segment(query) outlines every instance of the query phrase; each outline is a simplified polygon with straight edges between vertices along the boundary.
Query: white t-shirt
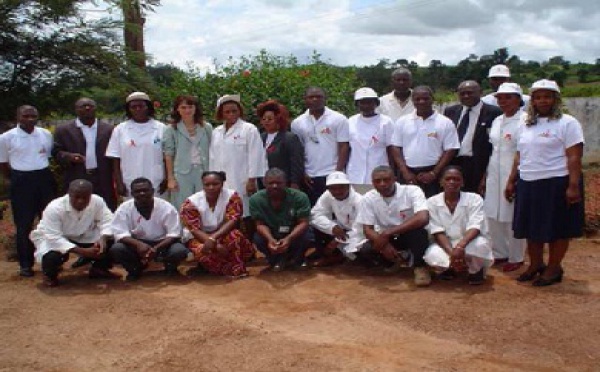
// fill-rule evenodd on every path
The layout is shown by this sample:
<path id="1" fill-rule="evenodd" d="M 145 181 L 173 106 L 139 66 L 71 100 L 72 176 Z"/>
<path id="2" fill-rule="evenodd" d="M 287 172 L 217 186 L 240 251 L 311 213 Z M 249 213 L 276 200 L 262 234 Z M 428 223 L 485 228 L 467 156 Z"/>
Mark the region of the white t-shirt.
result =
<path id="1" fill-rule="evenodd" d="M 531 181 L 566 176 L 568 173 L 566 151 L 569 148 L 580 143 L 584 143 L 583 131 L 579 122 L 572 116 L 563 113 L 561 119 L 549 121 L 547 118 L 539 118 L 537 124 L 531 126 L 521 125 L 517 147 L 520 154 L 520 162 L 519 166 L 520 178 L 526 181 Z"/>
<path id="2" fill-rule="evenodd" d="M 363 225 L 378 226 L 385 229 L 400 225 L 420 211 L 427 210 L 427 202 L 424 193 L 418 186 L 412 185 L 401 185 L 396 182 L 396 193 L 390 198 L 383 198 L 377 190 L 371 190 L 364 195 L 360 206 L 356 222 Z"/>
<path id="3" fill-rule="evenodd" d="M 121 204 L 115 212 L 114 218 L 111 224 L 111 229 L 116 242 L 125 237 L 130 237 L 152 241 L 158 241 L 168 237 L 172 237 L 177 238 L 181 236 L 182 229 L 178 212 L 172 204 L 160 198 L 154 197 L 154 206 L 149 220 L 146 220 L 139 212 L 135 206 L 133 199 L 128 200 Z"/>
<path id="4" fill-rule="evenodd" d="M 53 144 L 52 134 L 48 130 L 35 126 L 31 134 L 26 132 L 18 126 L 0 135 L 0 163 L 8 163 L 12 169 L 19 171 L 31 171 L 44 169 L 49 166 L 48 158 L 50 157 Z"/>
<path id="5" fill-rule="evenodd" d="M 51 251 L 57 251 L 64 254 L 77 246 L 70 241 L 80 243 L 96 243 L 103 235 L 107 236 L 112 234 L 110 227 L 113 215 L 102 198 L 97 195 L 92 195 L 88 206 L 83 211 L 77 211 L 71 206 L 68 194 L 51 201 L 44 211 L 41 219 L 35 230 L 29 235 L 36 248 L 35 257 L 40 262 L 45 254 Z"/>
<path id="6" fill-rule="evenodd" d="M 121 164 L 120 164 L 123 181 L 129 193 L 131 183 L 135 178 L 144 177 L 151 181 L 154 189 L 158 192 L 160 183 L 165 179 L 165 173 L 163 160 L 162 143 L 163 133 L 167 126 L 159 121 L 152 119 L 145 123 L 139 123 L 129 120 L 119 124 L 112 133 L 106 152 L 106 157 L 120 158 Z"/>
<path id="7" fill-rule="evenodd" d="M 396 123 L 392 142 L 397 146 L 402 147 L 404 156 L 407 166 L 412 168 L 432 166 L 438 163 L 444 151 L 455 149 L 459 149 L 460 145 L 455 125 L 450 119 L 436 112 L 424 120 L 415 113 L 401 117 Z"/>
<path id="8" fill-rule="evenodd" d="M 350 142 L 348 119 L 340 113 L 326 107 L 323 115 L 317 120 L 307 111 L 298 117 L 292 122 L 291 127 L 292 132 L 295 133 L 303 144 L 305 149 L 305 172 L 310 177 L 317 177 L 326 176 L 335 171 L 338 159 L 338 143 Z"/>
<path id="9" fill-rule="evenodd" d="M 380 105 L 376 111 L 382 114 L 389 116 L 394 122 L 401 117 L 409 114 L 413 112 L 415 108 L 412 99 L 412 91 L 403 106 L 398 99 L 394 94 L 394 91 L 393 91 L 381 97 L 380 98 Z"/>
<path id="10" fill-rule="evenodd" d="M 365 117 L 361 114 L 353 115 L 349 120 L 350 144 L 351 151 L 347 167 L 347 174 L 352 184 L 371 184 L 371 173 L 374 168 L 381 165 L 389 165 L 387 153 L 387 148 L 392 145 L 392 140 L 394 128 L 391 120 L 388 116 L 378 114 L 372 117 Z"/>

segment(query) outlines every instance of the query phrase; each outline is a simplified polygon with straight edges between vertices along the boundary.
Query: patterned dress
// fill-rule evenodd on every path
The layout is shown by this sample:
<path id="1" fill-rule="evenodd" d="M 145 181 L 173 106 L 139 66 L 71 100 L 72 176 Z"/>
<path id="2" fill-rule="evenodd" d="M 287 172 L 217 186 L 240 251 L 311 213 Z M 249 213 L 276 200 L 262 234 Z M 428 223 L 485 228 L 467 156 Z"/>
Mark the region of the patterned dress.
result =
<path id="1" fill-rule="evenodd" d="M 224 256 L 216 253 L 212 253 L 206 254 L 202 252 L 203 243 L 194 238 L 187 243 L 188 247 L 194 255 L 196 260 L 212 274 L 231 276 L 238 276 L 247 274 L 245 263 L 254 255 L 255 249 L 251 242 L 245 237 L 239 229 L 235 228 L 227 234 L 217 240 L 217 244 L 221 244 L 227 248 L 228 254 Z M 202 216 L 204 211 L 199 210 L 197 205 L 192 202 L 193 198 L 197 194 L 185 200 L 181 208 L 181 216 L 184 224 L 190 231 L 198 229 L 203 230 Z M 234 220 L 236 221 L 240 220 L 242 216 L 243 204 L 241 199 L 236 192 L 233 192 L 227 202 L 222 220 L 218 221 L 219 225 L 225 222 Z M 199 194 L 203 196 L 202 190 Z"/>

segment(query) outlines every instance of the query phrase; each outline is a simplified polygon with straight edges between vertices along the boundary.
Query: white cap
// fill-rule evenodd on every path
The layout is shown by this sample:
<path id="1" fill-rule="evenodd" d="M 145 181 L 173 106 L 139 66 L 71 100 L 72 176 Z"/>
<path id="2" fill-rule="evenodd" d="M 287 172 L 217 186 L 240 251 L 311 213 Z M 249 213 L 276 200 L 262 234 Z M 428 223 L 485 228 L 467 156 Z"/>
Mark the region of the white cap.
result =
<path id="1" fill-rule="evenodd" d="M 327 176 L 326 181 L 326 186 L 335 185 L 349 185 L 350 183 L 348 176 L 344 173 L 340 171 L 336 171 Z"/>
<path id="2" fill-rule="evenodd" d="M 533 84 L 529 90 L 531 94 L 532 93 L 538 90 L 542 90 L 542 89 L 554 91 L 558 93 L 560 93 L 560 89 L 558 85 L 555 81 L 551 80 L 543 79 L 535 82 Z"/>
<path id="3" fill-rule="evenodd" d="M 519 84 L 511 82 L 505 82 L 507 83 L 502 83 L 498 88 L 498 89 L 494 94 L 495 97 L 499 94 L 517 94 L 522 97 L 522 90 Z"/>
<path id="4" fill-rule="evenodd" d="M 218 108 L 223 104 L 227 102 L 234 102 L 241 103 L 240 95 L 238 94 L 235 94 L 231 95 L 225 95 L 221 97 L 217 100 L 217 108 Z"/>
<path id="5" fill-rule="evenodd" d="M 132 101 L 137 100 L 151 101 L 150 97 L 146 93 L 142 92 L 132 92 L 126 99 L 126 103 L 128 103 Z"/>
<path id="6" fill-rule="evenodd" d="M 500 64 L 491 67 L 488 74 L 488 78 L 495 77 L 504 77 L 508 78 L 510 77 L 510 73 L 509 69 L 506 65 Z"/>
<path id="7" fill-rule="evenodd" d="M 363 99 L 371 98 L 378 99 L 378 95 L 377 94 L 372 88 L 367 87 L 364 87 L 357 89 L 354 95 L 354 100 L 357 101 Z"/>

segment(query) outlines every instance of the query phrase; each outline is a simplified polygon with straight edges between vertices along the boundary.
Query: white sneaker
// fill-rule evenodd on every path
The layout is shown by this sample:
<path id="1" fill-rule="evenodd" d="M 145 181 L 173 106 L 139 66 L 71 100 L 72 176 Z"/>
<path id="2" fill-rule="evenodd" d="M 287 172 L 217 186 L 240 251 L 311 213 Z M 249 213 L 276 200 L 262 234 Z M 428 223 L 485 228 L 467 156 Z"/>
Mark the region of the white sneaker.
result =
<path id="1" fill-rule="evenodd" d="M 431 283 L 431 276 L 427 267 L 418 267 L 414 269 L 414 282 L 416 286 L 429 286 Z"/>

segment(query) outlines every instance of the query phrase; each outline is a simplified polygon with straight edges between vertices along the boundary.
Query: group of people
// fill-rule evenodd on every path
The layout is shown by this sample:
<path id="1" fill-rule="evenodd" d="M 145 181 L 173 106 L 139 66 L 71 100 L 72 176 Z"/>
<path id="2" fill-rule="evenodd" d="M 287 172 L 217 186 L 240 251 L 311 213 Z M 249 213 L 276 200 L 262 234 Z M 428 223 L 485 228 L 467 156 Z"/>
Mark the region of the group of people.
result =
<path id="1" fill-rule="evenodd" d="M 164 263 L 166 274 L 176 274 L 183 259 L 198 262 L 197 270 L 237 278 L 249 275 L 245 264 L 261 251 L 274 272 L 293 267 L 330 265 L 348 259 L 379 266 L 390 273 L 406 266 L 414 267 L 415 285 L 429 285 L 433 266 L 441 279 L 450 279 L 467 270 L 469 284 L 483 284 L 488 268 L 496 262 L 507 272 L 522 268 L 526 244 L 530 265 L 517 279 L 540 287 L 562 281 L 562 261 L 571 238 L 582 234 L 583 217 L 581 160 L 584 140 L 580 122 L 561 111 L 560 87 L 551 80 L 539 80 L 530 87 L 531 97 L 524 95 L 520 86 L 510 81 L 509 68 L 499 64 L 489 70 L 490 85 L 496 90 L 483 98 L 479 83 L 466 79 L 457 88 L 459 104 L 447 107 L 442 114 L 434 109 L 433 91 L 427 86 L 412 87 L 411 71 L 402 68 L 392 72 L 393 91 L 381 97 L 370 87 L 359 88 L 353 95 L 358 113 L 349 118 L 326 106 L 326 91 L 310 86 L 303 97 L 307 110 L 291 122 L 286 106 L 273 99 L 256 107 L 262 130 L 245 120 L 240 95 L 225 95 L 217 100 L 215 129 L 205 118 L 199 101 L 193 96 L 178 96 L 174 103 L 169 126 L 154 119 L 154 107 L 147 93 L 135 92 L 126 97 L 125 112 L 128 120 L 114 127 L 95 118 L 95 101 L 85 97 L 75 102 L 76 120 L 56 128 L 55 134 L 36 126 L 38 112 L 32 105 L 18 108 L 18 126 L 0 136 L 0 165 L 11 182 L 11 193 L 21 276 L 33 276 L 34 255 L 41 262 L 46 284 L 56 286 L 58 273 L 71 252 L 83 258 L 74 265 L 91 264 L 91 277 L 112 277 L 109 267 L 116 262 L 126 268 L 128 280 L 137 279 L 153 259 Z M 62 166 L 65 195 L 52 201 L 56 188 L 47 161 L 53 155 Z M 544 244 L 549 243 L 549 260 L 544 263 Z M 44 211 L 40 222 L 32 233 L 35 219 Z M 125 201 L 117 207 L 119 196 Z"/>

